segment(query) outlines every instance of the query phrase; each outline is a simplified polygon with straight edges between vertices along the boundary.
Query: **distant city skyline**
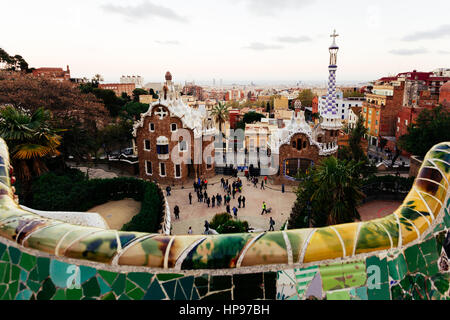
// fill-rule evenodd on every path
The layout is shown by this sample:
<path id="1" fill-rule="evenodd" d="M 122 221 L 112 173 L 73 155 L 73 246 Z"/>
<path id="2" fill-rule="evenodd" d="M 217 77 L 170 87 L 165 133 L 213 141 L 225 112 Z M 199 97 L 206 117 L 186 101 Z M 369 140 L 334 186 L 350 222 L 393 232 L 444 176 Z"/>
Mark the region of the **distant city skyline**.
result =
<path id="1" fill-rule="evenodd" d="M 413 70 L 428 71 L 442 67 L 450 67 L 450 26 L 448 22 L 449 2 L 438 0 L 425 3 L 417 1 L 391 1 L 383 0 L 365 5 L 355 0 L 347 0 L 339 2 L 320 0 L 279 0 L 275 3 L 268 0 L 225 0 L 220 2 L 201 0 L 131 0 L 124 3 L 118 0 L 102 0 L 69 2 L 52 0 L 33 1 L 17 0 L 8 4 L 8 15 L 1 16 L 0 29 L 12 31 L 1 34 L 0 46 L 12 55 L 21 54 L 32 67 L 70 67 L 72 76 L 81 78 L 101 74 L 107 82 L 119 82 L 122 75 L 141 75 L 146 82 L 161 82 L 166 71 L 171 70 L 175 82 L 195 81 L 200 84 L 212 84 L 214 78 L 217 86 L 222 78 L 224 84 L 239 83 L 243 84 L 315 82 L 326 83 L 328 73 L 327 66 L 329 58 L 328 48 L 332 41 L 330 35 L 335 28 L 339 34 L 337 41 L 339 45 L 337 83 L 363 83 L 385 76 Z"/>

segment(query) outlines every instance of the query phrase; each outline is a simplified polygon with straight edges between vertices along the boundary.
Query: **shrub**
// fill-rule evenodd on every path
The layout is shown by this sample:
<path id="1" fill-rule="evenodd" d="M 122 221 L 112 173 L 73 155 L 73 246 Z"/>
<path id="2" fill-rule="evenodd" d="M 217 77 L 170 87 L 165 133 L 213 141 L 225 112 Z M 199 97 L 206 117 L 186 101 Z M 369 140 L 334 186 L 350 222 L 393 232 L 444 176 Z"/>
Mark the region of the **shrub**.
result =
<path id="1" fill-rule="evenodd" d="M 123 231 L 150 232 L 158 232 L 164 213 L 164 198 L 160 189 L 153 183 L 133 178 L 98 179 L 88 180 L 84 174 L 78 170 L 70 169 L 62 173 L 51 172 L 43 175 L 33 182 L 32 190 L 33 194 L 32 203 L 26 204 L 34 209 L 46 211 L 71 211 L 84 212 L 94 207 L 110 201 L 118 201 L 127 198 L 133 199 L 142 203 L 141 211 L 128 223 L 123 226 Z"/>
<path id="2" fill-rule="evenodd" d="M 220 234 L 226 234 L 243 233 L 248 232 L 249 226 L 248 221 L 233 220 L 231 216 L 226 213 L 221 214 L 216 214 L 210 223 L 210 228 L 216 230 Z"/>

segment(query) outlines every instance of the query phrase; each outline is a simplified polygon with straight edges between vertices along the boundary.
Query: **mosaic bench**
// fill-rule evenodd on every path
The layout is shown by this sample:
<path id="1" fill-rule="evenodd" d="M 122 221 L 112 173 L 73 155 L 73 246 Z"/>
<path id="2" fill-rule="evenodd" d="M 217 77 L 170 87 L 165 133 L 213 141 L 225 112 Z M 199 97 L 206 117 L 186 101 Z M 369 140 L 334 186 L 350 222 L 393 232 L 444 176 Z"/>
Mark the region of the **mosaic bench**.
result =
<path id="1" fill-rule="evenodd" d="M 20 208 L 11 185 L 9 155 L 5 142 L 0 139 L 0 299 L 9 300 L 17 299 L 68 300 L 92 299 L 115 300 L 196 300 L 200 299 L 241 300 L 261 299 L 298 300 L 304 299 L 353 300 L 425 299 L 449 299 L 450 215 L 449 183 L 450 177 L 450 142 L 435 146 L 427 155 L 412 189 L 402 205 L 390 216 L 372 221 L 347 224 L 315 229 L 307 229 L 251 234 L 178 236 L 124 232 L 72 225 L 61 221 L 43 218 Z"/>

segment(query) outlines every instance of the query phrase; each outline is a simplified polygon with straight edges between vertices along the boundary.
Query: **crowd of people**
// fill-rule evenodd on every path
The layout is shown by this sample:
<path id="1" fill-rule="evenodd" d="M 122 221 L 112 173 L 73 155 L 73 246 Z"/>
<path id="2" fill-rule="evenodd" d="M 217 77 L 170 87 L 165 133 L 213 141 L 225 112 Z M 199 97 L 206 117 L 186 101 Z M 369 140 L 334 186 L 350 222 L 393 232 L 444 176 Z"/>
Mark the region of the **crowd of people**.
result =
<path id="1" fill-rule="evenodd" d="M 193 191 L 189 192 L 188 196 L 189 204 L 192 206 L 195 195 L 198 203 L 213 209 L 224 207 L 224 209 L 229 215 L 233 215 L 235 219 L 238 219 L 238 215 L 239 209 L 246 209 L 246 198 L 243 194 L 243 182 L 238 176 L 230 182 L 230 179 L 221 178 L 220 182 L 223 193 L 219 192 L 216 194 L 208 193 L 208 180 L 205 178 L 198 178 L 193 184 Z M 260 180 L 256 177 L 251 177 L 246 174 L 247 181 L 251 182 L 257 189 Z M 174 208 L 175 221 L 180 219 L 180 209 L 177 204 Z M 271 213 L 271 209 L 268 209 L 265 200 L 262 206 L 262 215 Z M 265 186 L 267 183 L 267 177 L 264 177 L 261 181 L 261 190 L 265 190 Z M 269 219 L 270 228 L 269 231 L 273 231 L 275 222 L 272 218 Z M 209 223 L 205 223 L 205 233 L 208 233 L 209 229 Z M 237 206 L 232 207 L 231 202 L 232 199 L 237 201 Z M 169 197 L 171 194 L 171 190 L 169 186 L 166 190 Z M 192 234 L 192 227 L 190 227 L 187 234 Z"/>

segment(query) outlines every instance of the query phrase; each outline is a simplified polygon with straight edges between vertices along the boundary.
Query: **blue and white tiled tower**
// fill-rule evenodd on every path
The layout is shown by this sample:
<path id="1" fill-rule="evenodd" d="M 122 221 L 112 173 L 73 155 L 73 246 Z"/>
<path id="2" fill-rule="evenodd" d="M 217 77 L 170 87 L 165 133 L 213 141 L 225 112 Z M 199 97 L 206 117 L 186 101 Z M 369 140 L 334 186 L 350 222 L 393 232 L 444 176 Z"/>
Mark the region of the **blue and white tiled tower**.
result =
<path id="1" fill-rule="evenodd" d="M 338 130 L 342 128 L 342 121 L 338 112 L 336 86 L 337 57 L 337 55 L 339 48 L 336 43 L 336 38 L 340 35 L 336 34 L 336 30 L 334 30 L 334 33 L 330 36 L 333 37 L 333 42 L 329 49 L 330 53 L 329 77 L 325 111 L 323 114 L 323 121 L 321 127 L 326 130 Z"/>

